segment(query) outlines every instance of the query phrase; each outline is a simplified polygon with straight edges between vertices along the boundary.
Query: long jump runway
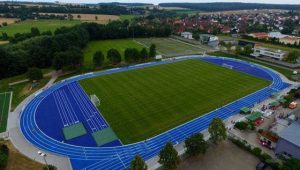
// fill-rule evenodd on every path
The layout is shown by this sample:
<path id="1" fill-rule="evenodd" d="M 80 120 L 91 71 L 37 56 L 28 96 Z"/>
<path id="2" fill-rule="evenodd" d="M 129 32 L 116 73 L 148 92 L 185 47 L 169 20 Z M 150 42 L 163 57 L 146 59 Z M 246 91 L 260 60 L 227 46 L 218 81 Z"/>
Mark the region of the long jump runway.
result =
<path id="1" fill-rule="evenodd" d="M 92 73 L 76 76 L 63 80 L 48 88 L 36 93 L 35 98 L 31 100 L 21 112 L 20 122 L 20 126 L 22 133 L 27 140 L 38 148 L 42 150 L 69 157 L 74 170 L 85 169 L 89 170 L 100 169 L 126 169 L 130 164 L 130 162 L 137 153 L 147 160 L 158 154 L 166 142 L 172 142 L 174 145 L 184 141 L 188 137 L 194 133 L 203 131 L 208 128 L 209 122 L 215 117 L 226 119 L 233 115 L 237 114 L 242 107 L 251 107 L 255 104 L 268 98 L 273 92 L 277 92 L 290 86 L 290 84 L 283 82 L 280 77 L 274 70 L 255 64 L 235 59 L 205 56 L 187 56 L 161 61 L 135 65 L 127 67 L 110 69 L 102 72 Z M 147 140 L 127 145 L 123 145 L 118 139 L 112 140 L 105 144 L 99 143 L 95 137 L 96 134 L 104 129 L 110 129 L 109 125 L 99 111 L 91 102 L 86 94 L 82 89 L 77 81 L 87 78 L 125 71 L 140 68 L 169 63 L 187 59 L 198 59 L 222 66 L 230 66 L 235 70 L 248 74 L 272 81 L 271 85 L 215 110 Z M 77 134 L 67 133 L 69 127 L 77 129 Z M 66 140 L 67 136 L 72 139 Z M 52 114 L 58 114 L 54 117 Z M 76 136 L 83 135 L 80 137 Z"/>

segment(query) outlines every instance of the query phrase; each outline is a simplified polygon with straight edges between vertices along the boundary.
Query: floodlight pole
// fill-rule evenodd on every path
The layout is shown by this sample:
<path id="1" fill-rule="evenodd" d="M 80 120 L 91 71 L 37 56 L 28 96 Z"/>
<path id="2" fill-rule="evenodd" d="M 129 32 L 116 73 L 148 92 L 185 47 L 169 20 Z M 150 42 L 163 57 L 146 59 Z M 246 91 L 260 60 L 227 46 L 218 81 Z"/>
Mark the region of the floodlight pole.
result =
<path id="1" fill-rule="evenodd" d="M 51 170 L 50 169 L 46 160 L 46 156 L 48 156 L 46 154 L 40 151 L 38 151 L 39 156 L 43 157 L 45 164 L 47 168 L 47 170 Z"/>

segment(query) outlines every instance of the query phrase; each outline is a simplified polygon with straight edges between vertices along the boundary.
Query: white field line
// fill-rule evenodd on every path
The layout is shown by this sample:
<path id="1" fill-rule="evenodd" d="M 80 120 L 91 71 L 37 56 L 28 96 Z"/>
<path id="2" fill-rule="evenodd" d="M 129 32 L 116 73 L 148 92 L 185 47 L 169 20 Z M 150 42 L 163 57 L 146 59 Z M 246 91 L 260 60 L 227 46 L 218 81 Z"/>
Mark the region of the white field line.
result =
<path id="1" fill-rule="evenodd" d="M 150 48 L 150 46 L 148 46 L 145 44 L 141 42 L 134 39 L 133 41 L 147 48 Z M 161 54 L 165 56 L 167 56 L 167 55 L 158 50 L 155 50 L 160 54 Z"/>
<path id="2" fill-rule="evenodd" d="M 198 48 L 204 51 L 209 51 L 209 50 L 196 45 L 193 45 L 189 43 L 178 40 L 173 38 L 168 38 L 171 40 L 181 43 L 191 46 Z"/>
<path id="3" fill-rule="evenodd" d="M 13 91 L 10 92 L 10 97 L 9 110 L 8 109 L 9 113 L 11 111 L 11 107 L 12 103 L 11 105 L 13 96 Z"/>

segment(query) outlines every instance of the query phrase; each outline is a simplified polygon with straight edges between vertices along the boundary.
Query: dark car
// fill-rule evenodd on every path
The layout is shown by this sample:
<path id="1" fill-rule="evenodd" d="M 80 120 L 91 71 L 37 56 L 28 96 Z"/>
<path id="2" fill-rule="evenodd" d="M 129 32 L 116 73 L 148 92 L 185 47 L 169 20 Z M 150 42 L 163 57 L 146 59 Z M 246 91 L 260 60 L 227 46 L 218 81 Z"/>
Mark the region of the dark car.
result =
<path id="1" fill-rule="evenodd" d="M 260 162 L 258 165 L 257 163 L 256 170 L 264 170 L 267 166 L 267 164 L 263 162 Z"/>

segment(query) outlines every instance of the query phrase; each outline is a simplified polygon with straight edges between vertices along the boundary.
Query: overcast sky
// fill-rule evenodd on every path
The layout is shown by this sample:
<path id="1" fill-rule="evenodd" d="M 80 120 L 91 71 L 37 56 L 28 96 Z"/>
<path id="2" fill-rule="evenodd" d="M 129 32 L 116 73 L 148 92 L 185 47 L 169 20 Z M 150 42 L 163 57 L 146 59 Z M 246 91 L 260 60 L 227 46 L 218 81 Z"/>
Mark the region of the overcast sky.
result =
<path id="1" fill-rule="evenodd" d="M 151 3 L 156 4 L 164 2 L 196 2 L 200 3 L 201 2 L 239 2 L 258 3 L 264 3 L 283 4 L 300 4 L 300 0 L 60 0 L 60 2 L 66 2 L 71 3 L 69 2 L 76 3 L 90 3 L 109 2 L 136 2 Z M 17 0 L 19 1 L 40 2 L 53 2 L 56 0 Z M 4 1 L 2 0 L 0 0 L 0 1 Z"/>

